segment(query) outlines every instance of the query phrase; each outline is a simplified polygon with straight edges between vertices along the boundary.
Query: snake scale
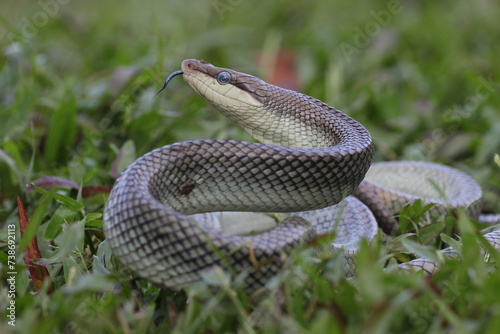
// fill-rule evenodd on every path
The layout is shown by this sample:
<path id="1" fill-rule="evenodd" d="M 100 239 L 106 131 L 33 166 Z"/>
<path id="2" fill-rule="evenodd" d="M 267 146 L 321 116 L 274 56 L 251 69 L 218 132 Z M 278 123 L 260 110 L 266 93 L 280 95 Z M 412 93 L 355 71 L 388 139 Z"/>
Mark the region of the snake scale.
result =
<path id="1" fill-rule="evenodd" d="M 311 240 L 317 235 L 336 229 L 337 235 L 334 246 L 353 251 L 359 238 L 373 238 L 378 228 L 372 212 L 384 215 L 390 210 L 389 225 L 400 208 L 414 199 L 403 197 L 408 189 L 421 187 L 432 175 L 454 200 L 445 199 L 434 209 L 443 211 L 450 207 L 467 206 L 470 217 L 478 215 L 481 190 L 467 175 L 447 167 L 407 162 L 375 164 L 370 168 L 374 151 L 372 137 L 362 125 L 342 112 L 312 97 L 271 85 L 256 77 L 228 69 L 216 67 L 204 61 L 189 59 L 182 62 L 181 71 L 174 72 L 166 80 L 162 90 L 174 76 L 181 75 L 190 87 L 224 115 L 238 124 L 260 143 L 225 140 L 196 140 L 177 143 L 157 149 L 142 156 L 125 170 L 115 184 L 106 205 L 104 230 L 111 249 L 121 262 L 140 276 L 162 287 L 173 288 L 199 281 L 207 269 L 217 265 L 236 273 L 245 273 L 244 284 L 250 291 L 261 287 L 280 270 L 280 256 Z M 304 212 L 291 215 L 273 228 L 257 234 L 241 235 L 226 232 L 209 224 L 199 224 L 192 214 L 215 211 Z M 434 272 L 438 265 L 425 259 L 418 259 L 403 266 Z M 425 187 L 420 197 L 429 198 L 443 197 L 436 187 Z M 386 181 L 398 189 L 395 194 L 375 185 Z M 492 232 L 486 237 L 499 248 L 500 233 Z M 367 203 L 371 210 L 349 195 L 353 192 Z M 381 224 L 384 229 L 390 231 L 393 227 Z M 252 225 L 251 220 L 242 225 Z M 377 182 L 370 182 L 370 176 Z"/>

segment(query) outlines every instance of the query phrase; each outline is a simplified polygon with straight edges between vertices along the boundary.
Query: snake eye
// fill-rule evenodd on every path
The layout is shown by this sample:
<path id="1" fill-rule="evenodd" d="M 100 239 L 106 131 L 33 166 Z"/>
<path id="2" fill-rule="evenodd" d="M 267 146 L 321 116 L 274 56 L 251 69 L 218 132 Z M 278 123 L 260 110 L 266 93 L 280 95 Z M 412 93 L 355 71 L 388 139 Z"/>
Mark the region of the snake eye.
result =
<path id="1" fill-rule="evenodd" d="M 229 72 L 223 71 L 219 73 L 218 72 L 217 79 L 218 83 L 222 85 L 224 85 L 230 83 L 231 79 L 231 76 Z"/>

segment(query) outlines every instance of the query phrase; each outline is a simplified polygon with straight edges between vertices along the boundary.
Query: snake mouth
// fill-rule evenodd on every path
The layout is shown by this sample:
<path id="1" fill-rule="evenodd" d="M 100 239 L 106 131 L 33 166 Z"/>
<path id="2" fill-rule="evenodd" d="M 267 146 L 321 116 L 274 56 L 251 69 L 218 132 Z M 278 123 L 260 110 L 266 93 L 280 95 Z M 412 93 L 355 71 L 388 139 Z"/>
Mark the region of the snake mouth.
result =
<path id="1" fill-rule="evenodd" d="M 155 96 L 157 95 L 165 89 L 170 81 L 176 76 L 185 74 L 188 75 L 190 70 L 196 70 L 198 67 L 195 65 L 198 63 L 206 65 L 212 65 L 204 61 L 200 61 L 193 59 L 188 59 L 184 61 L 183 61 L 181 65 L 182 70 L 179 70 L 172 73 L 166 78 L 163 85 L 159 91 L 155 94 Z"/>

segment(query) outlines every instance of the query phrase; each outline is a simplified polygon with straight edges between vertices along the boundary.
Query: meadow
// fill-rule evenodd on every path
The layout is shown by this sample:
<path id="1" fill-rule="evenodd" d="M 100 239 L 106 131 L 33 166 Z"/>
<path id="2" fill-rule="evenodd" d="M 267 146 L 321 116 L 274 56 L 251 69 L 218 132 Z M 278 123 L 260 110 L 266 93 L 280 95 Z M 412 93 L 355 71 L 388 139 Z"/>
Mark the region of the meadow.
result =
<path id="1" fill-rule="evenodd" d="M 5 0 L 0 3 L 0 269 L 2 284 L 0 295 L 0 333 L 483 333 L 500 333 L 500 269 L 495 265 L 500 255 L 492 251 L 486 259 L 480 255 L 482 225 L 460 213 L 435 218 L 428 227 L 417 224 L 425 209 L 416 204 L 400 213 L 405 223 L 399 237 L 378 236 L 371 242 L 362 243 L 356 258 L 358 274 L 350 280 L 344 276 L 341 253 L 329 251 L 318 256 L 309 244 L 287 255 L 282 271 L 262 291 L 248 296 L 227 273 L 217 269 L 198 283 L 179 290 L 161 290 L 123 267 L 105 242 L 102 215 L 108 194 L 120 172 L 137 158 L 155 148 L 177 142 L 199 138 L 253 140 L 242 130 L 219 114 L 178 79 L 170 84 L 166 91 L 155 97 L 166 76 L 179 68 L 185 58 L 205 59 L 217 66 L 235 69 L 311 95 L 349 114 L 365 126 L 373 136 L 376 148 L 375 161 L 400 160 L 432 161 L 457 168 L 471 175 L 483 188 L 483 211 L 499 214 L 500 186 L 500 5 L 495 1 L 413 1 L 409 0 L 267 1 L 233 0 L 141 1 Z M 437 274 L 428 278 L 419 273 L 403 273 L 383 268 L 419 255 L 437 256 L 437 250 L 448 246 L 451 238 L 460 239 L 462 260 L 446 260 Z"/>

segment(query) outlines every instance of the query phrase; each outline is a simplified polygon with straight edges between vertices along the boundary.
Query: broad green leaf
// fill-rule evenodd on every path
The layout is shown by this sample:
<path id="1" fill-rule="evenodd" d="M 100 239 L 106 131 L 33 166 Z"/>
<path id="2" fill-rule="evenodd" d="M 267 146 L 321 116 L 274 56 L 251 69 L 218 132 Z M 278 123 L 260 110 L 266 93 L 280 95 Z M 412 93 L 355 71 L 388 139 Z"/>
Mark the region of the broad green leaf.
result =
<path id="1" fill-rule="evenodd" d="M 99 244 L 97 252 L 97 256 L 102 259 L 104 263 L 103 264 L 107 270 L 111 271 L 115 271 L 117 268 L 114 261 L 113 260 L 113 253 L 110 248 L 108 242 L 105 240 Z"/>
<path id="2" fill-rule="evenodd" d="M 56 242 L 58 246 L 57 252 L 53 255 L 52 255 L 51 259 L 59 259 L 63 260 L 71 253 L 77 250 L 83 251 L 84 239 L 84 229 L 85 225 L 83 219 L 82 221 L 74 222 L 56 238 Z"/>
<path id="3" fill-rule="evenodd" d="M 101 213 L 90 213 L 84 218 L 85 220 L 85 225 L 88 227 L 93 227 L 102 228 L 103 224 L 103 221 L 99 218 L 103 217 Z"/>
<path id="4" fill-rule="evenodd" d="M 93 228 L 95 228 L 102 229 L 103 225 L 103 221 L 99 219 L 94 219 L 90 221 L 87 221 L 86 223 L 86 227 Z"/>
<path id="5" fill-rule="evenodd" d="M 51 240 L 55 238 L 62 230 L 62 224 L 67 223 L 71 223 L 75 216 L 75 212 L 67 207 L 65 206 L 60 206 L 52 216 L 48 222 L 45 230 L 44 235 L 45 240 Z"/>
<path id="6" fill-rule="evenodd" d="M 61 194 L 55 193 L 52 197 L 60 203 L 66 206 L 72 210 L 76 212 L 81 212 L 83 208 L 83 204 L 67 196 Z"/>
<path id="7" fill-rule="evenodd" d="M 83 275 L 83 269 L 77 263 L 73 257 L 69 256 L 65 256 L 60 258 L 60 259 L 62 263 L 63 270 L 66 286 L 74 284 L 77 280 L 77 279 Z"/>
<path id="8" fill-rule="evenodd" d="M 106 268 L 100 259 L 100 258 L 94 255 L 93 254 L 92 261 L 92 269 L 93 273 L 95 273 L 105 275 L 110 274 L 110 271 L 107 269 Z"/>
<path id="9" fill-rule="evenodd" d="M 428 246 L 424 246 L 416 242 L 412 241 L 408 239 L 402 239 L 401 241 L 404 247 L 409 251 L 419 257 L 423 257 L 428 259 L 437 263 L 442 263 L 444 259 L 443 255 L 433 248 Z"/>
<path id="10" fill-rule="evenodd" d="M 456 250 L 456 251 L 460 253 L 461 251 L 462 246 L 460 242 L 447 235 L 442 233 L 440 236 L 443 242 L 444 242 L 448 245 Z"/>
<path id="11" fill-rule="evenodd" d="M 446 228 L 446 224 L 443 222 L 437 222 L 425 226 L 419 229 L 419 231 L 418 235 L 421 243 L 425 245 L 427 244 L 431 244 L 432 242 L 436 240 L 437 236 Z"/>
<path id="12" fill-rule="evenodd" d="M 419 234 L 419 230 L 418 226 L 420 221 L 421 221 L 424 214 L 432 208 L 435 204 L 430 203 L 424 206 L 421 199 L 417 199 L 416 201 L 408 205 L 404 206 L 400 213 L 399 218 L 400 225 L 398 230 L 400 234 L 407 232 L 412 226 L 412 229 L 417 231 L 417 234 Z"/>

